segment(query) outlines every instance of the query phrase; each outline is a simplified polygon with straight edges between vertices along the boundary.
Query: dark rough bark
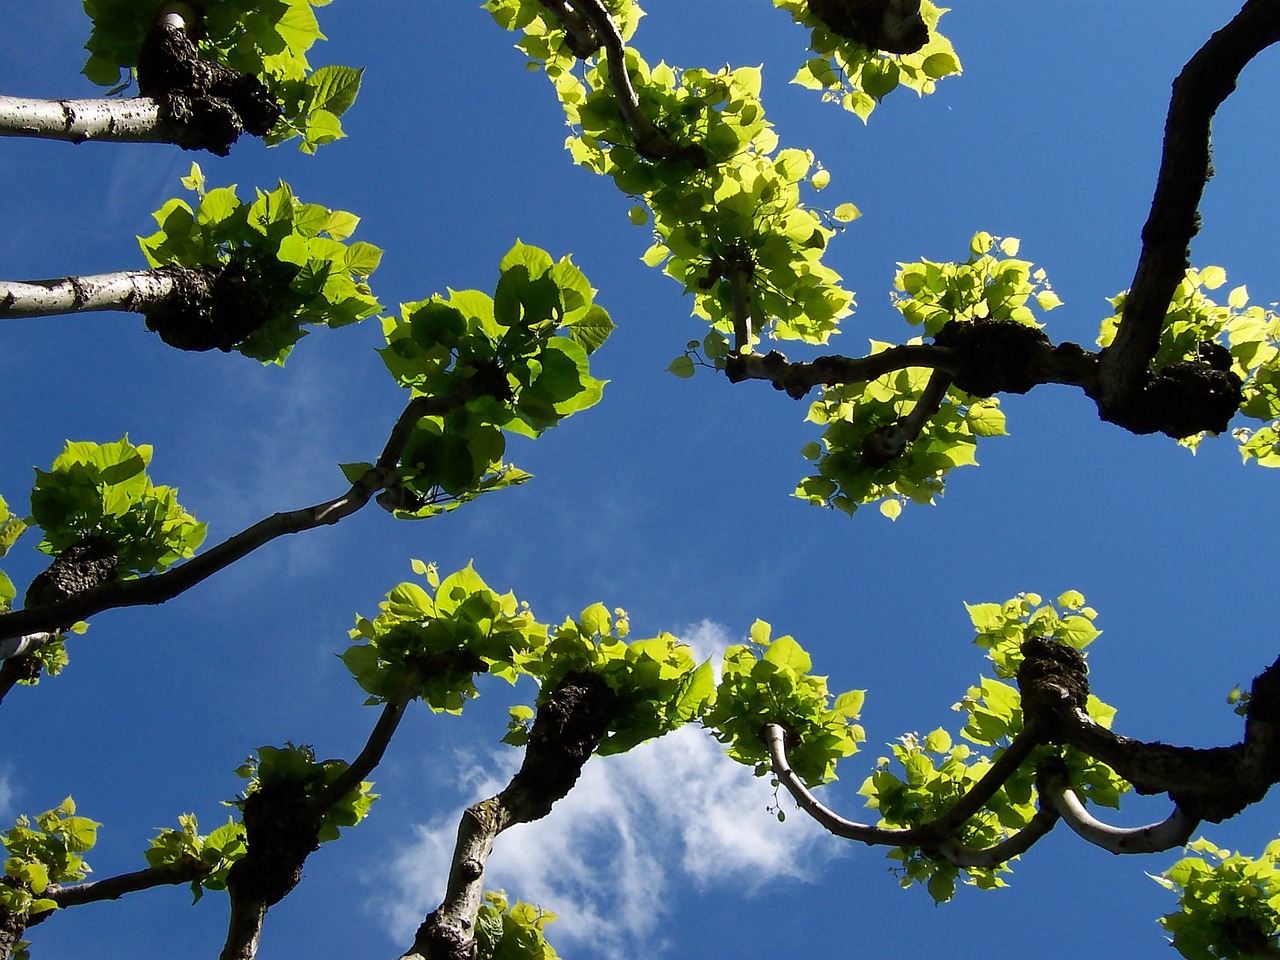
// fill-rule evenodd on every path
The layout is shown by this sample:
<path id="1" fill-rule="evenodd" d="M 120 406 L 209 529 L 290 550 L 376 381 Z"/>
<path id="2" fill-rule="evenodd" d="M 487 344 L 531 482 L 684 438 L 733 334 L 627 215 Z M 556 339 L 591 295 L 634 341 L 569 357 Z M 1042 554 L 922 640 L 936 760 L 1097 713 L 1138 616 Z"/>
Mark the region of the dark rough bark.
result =
<path id="1" fill-rule="evenodd" d="M 145 312 L 147 328 L 157 333 L 165 343 L 176 348 L 191 351 L 221 350 L 226 353 L 262 326 L 271 316 L 272 304 L 243 264 L 232 260 L 215 275 L 212 271 L 172 266 L 159 268 L 174 279 L 174 290 L 166 299 Z"/>
<path id="2" fill-rule="evenodd" d="M 24 604 L 28 607 L 42 606 L 68 599 L 116 579 L 118 562 L 115 546 L 101 536 L 88 536 L 69 547 L 56 557 L 47 569 L 34 578 L 25 594 Z"/>
<path id="3" fill-rule="evenodd" d="M 1182 361 L 1170 364 L 1153 377 L 1121 412 L 1099 407 L 1102 419 L 1116 423 L 1137 434 L 1161 433 L 1180 440 L 1204 431 L 1216 434 L 1224 432 L 1243 401 L 1242 380 L 1233 371 L 1217 369 L 1209 364 Z"/>
<path id="4" fill-rule="evenodd" d="M 1038 329 L 1012 320 L 981 320 L 964 322 L 951 322 L 942 327 L 935 338 L 937 344 L 954 350 L 959 367 L 953 378 L 954 385 L 973 396 L 988 397 L 1000 392 L 1022 394 L 1043 381 L 1037 362 L 1045 349 L 1051 346 L 1049 338 Z"/>
<path id="5" fill-rule="evenodd" d="M 20 914 L 12 913 L 5 909 L 0 908 L 0 960 L 8 960 L 17 953 L 18 947 L 23 939 L 27 924 L 27 916 L 25 912 Z M 16 881 L 6 877 L 0 877 L 0 883 L 12 885 L 16 885 Z"/>
<path id="6" fill-rule="evenodd" d="M 114 546 L 103 537 L 88 536 L 64 550 L 47 569 L 35 577 L 26 591 L 23 605 L 28 609 L 35 609 L 68 600 L 102 585 L 117 580 L 117 555 Z M 35 681 L 43 669 L 40 659 L 31 652 L 5 660 L 0 669 L 0 702 L 17 683 Z M 50 633 L 66 629 L 75 622 L 74 618 L 51 626 Z"/>
<path id="7" fill-rule="evenodd" d="M 524 822 L 541 818 L 550 812 L 551 806 L 571 790 L 581 773 L 582 767 L 595 750 L 616 714 L 618 706 L 617 695 L 597 673 L 569 673 L 539 708 L 529 738 L 522 766 L 501 796 L 528 808 Z"/>
<path id="8" fill-rule="evenodd" d="M 1096 398 L 1104 419 L 1124 424 L 1130 404 L 1143 405 L 1144 386 L 1150 381 L 1149 361 L 1155 354 L 1170 301 L 1189 264 L 1189 244 L 1200 228 L 1199 202 L 1212 172 L 1210 138 L 1212 117 L 1234 90 L 1241 71 L 1260 51 L 1280 40 L 1280 7 L 1272 0 L 1248 0 L 1236 16 L 1205 43 L 1175 80 L 1166 124 L 1161 164 L 1150 212 L 1141 234 L 1142 248 L 1115 341 L 1102 352 L 1102 391 Z"/>
<path id="9" fill-rule="evenodd" d="M 1187 814 L 1203 821 L 1219 822 L 1237 814 L 1263 798 L 1273 784 L 1280 780 L 1280 658 L 1254 680 L 1243 742 L 1231 746 L 1202 749 L 1139 741 L 1115 734 L 1090 720 L 1084 710 L 1089 690 L 1083 657 L 1071 648 L 1056 641 L 1036 637 L 1023 644 L 1024 661 L 1018 673 L 1025 723 L 1035 723 L 1047 741 L 1071 745 L 1109 765 L 1141 794 L 1165 793 Z"/>
<path id="10" fill-rule="evenodd" d="M 898 54 L 909 54 L 920 50 L 929 40 L 928 28 L 920 15 L 920 0 L 809 0 L 809 10 L 833 32 L 870 48 Z"/>
<path id="11" fill-rule="evenodd" d="M 309 807 L 305 783 L 282 781 L 265 784 L 246 798 L 243 804 L 243 820 L 246 836 L 246 855 L 233 865 L 228 875 L 228 887 L 245 899 L 271 906 L 288 894 L 299 883 L 305 859 L 319 847 L 319 822 Z"/>
<path id="12" fill-rule="evenodd" d="M 150 31 L 139 53 L 137 72 L 140 93 L 159 103 L 161 120 L 175 131 L 177 143 L 187 150 L 204 149 L 224 157 L 243 131 L 255 136 L 264 136 L 279 118 L 282 110 L 259 79 L 200 59 L 194 45 L 184 30 L 160 23 Z"/>

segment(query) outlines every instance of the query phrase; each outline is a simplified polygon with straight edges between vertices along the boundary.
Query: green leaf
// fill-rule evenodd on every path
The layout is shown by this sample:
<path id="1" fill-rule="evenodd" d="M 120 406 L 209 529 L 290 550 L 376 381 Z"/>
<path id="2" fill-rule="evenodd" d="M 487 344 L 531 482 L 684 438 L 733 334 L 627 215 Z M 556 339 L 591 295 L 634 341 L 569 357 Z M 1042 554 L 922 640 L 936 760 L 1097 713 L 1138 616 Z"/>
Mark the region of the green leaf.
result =
<path id="1" fill-rule="evenodd" d="M 695 368 L 692 358 L 687 355 L 683 355 L 674 359 L 667 369 L 671 373 L 680 378 L 685 379 L 693 377 L 695 372 Z"/>

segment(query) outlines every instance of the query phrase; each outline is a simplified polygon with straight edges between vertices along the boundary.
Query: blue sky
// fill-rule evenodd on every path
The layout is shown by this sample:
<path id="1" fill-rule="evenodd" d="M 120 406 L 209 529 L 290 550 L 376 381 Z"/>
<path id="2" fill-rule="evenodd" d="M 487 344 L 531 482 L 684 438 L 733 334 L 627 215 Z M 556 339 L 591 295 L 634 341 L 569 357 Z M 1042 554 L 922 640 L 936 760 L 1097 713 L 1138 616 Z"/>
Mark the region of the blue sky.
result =
<path id="1" fill-rule="evenodd" d="M 100 877 L 139 868 L 148 837 L 191 810 L 211 829 L 241 783 L 230 772 L 260 743 L 309 742 L 324 756 L 354 756 L 375 717 L 337 659 L 353 617 L 410 574 L 411 556 L 454 569 L 472 559 L 489 584 L 528 600 L 541 620 L 557 620 L 598 600 L 628 608 L 638 636 L 671 629 L 707 652 L 742 639 L 757 616 L 805 644 L 834 689 L 867 688 L 867 743 L 823 797 L 850 818 L 864 815 L 856 790 L 887 743 L 908 731 L 960 725 L 950 707 L 984 671 L 962 604 L 1078 588 L 1101 613 L 1090 678 L 1126 735 L 1203 746 L 1235 742 L 1241 727 L 1223 697 L 1275 659 L 1272 560 L 1277 477 L 1241 463 L 1231 442 L 1207 443 L 1194 457 L 1163 437 L 1136 438 L 1101 422 L 1079 391 L 1050 387 L 1004 400 L 1011 436 L 981 443 L 981 468 L 956 471 L 939 506 L 910 506 L 895 524 L 868 509 L 851 520 L 789 497 L 804 469 L 805 407 L 758 383 L 674 379 L 664 368 L 700 330 L 677 286 L 638 262 L 650 237 L 625 221 L 629 200 L 569 162 L 558 104 L 504 34 L 473 3 L 346 0 L 319 10 L 328 39 L 312 60 L 367 66 L 363 93 L 343 123 L 351 137 L 310 157 L 245 141 L 225 161 L 164 147 L 5 141 L 0 151 L 6 230 L 0 233 L 0 272 L 22 280 L 143 266 L 135 240 L 196 158 L 212 184 L 292 185 L 301 198 L 361 215 L 360 237 L 387 249 L 373 286 L 388 308 L 450 287 L 492 289 L 498 260 L 517 238 L 575 258 L 619 327 L 592 367 L 611 381 L 599 406 L 509 454 L 537 479 L 436 520 L 408 525 L 375 510 L 268 547 L 165 607 L 98 615 L 62 676 L 7 698 L 0 752 L 0 816 L 41 812 L 73 793 L 83 813 L 104 823 L 91 863 Z M 887 300 L 896 261 L 962 259 L 976 229 L 1019 238 L 1067 304 L 1047 317 L 1052 338 L 1091 344 L 1110 297 L 1129 285 L 1154 178 L 1170 83 L 1188 57 L 1239 6 L 1228 2 L 971 4 L 942 20 L 966 68 L 927 99 L 896 92 L 866 125 L 787 82 L 804 56 L 804 34 L 766 0 L 655 0 L 634 41 L 646 58 L 686 66 L 765 65 L 764 101 L 784 145 L 811 148 L 833 176 L 823 200 L 856 202 L 865 215 L 834 241 L 829 259 L 859 299 L 833 349 L 860 355 L 868 340 L 912 336 Z M 977 959 L 1035 946 L 1049 960 L 1120 950 L 1136 958 L 1169 956 L 1155 920 L 1174 900 L 1148 878 L 1177 857 L 1113 858 L 1060 828 L 1017 863 L 1006 891 L 967 890 L 937 909 L 922 889 L 900 891 L 881 852 L 824 837 L 797 812 L 780 825 L 766 812 L 774 795 L 693 729 L 624 757 L 590 761 L 580 787 L 545 820 L 502 836 L 490 866 L 492 881 L 563 916 L 548 934 L 564 957 L 686 957 L 918 952 Z M 373 458 L 404 400 L 372 352 L 381 339 L 375 323 L 307 337 L 281 371 L 236 356 L 177 354 L 123 313 L 7 322 L 0 351 L 0 492 L 20 510 L 34 465 L 46 468 L 67 438 L 154 444 L 153 479 L 174 485 L 217 542 L 263 516 L 335 496 L 346 487 L 335 463 Z M 413 710 L 376 775 L 380 799 L 369 821 L 311 857 L 302 886 L 269 916 L 260 957 L 394 956 L 438 898 L 459 809 L 505 780 L 519 756 L 499 743 L 511 694 L 492 683 L 460 719 Z M 1261 57 L 1215 123 L 1215 168 L 1192 261 L 1221 265 L 1262 304 L 1280 299 L 1275 271 L 1276 59 Z M 213 956 L 221 943 L 226 904 L 173 888 L 69 911 L 32 931 L 37 957 Z M 79 72 L 88 25 L 77 4 L 0 4 L 9 42 L 0 65 L 0 94 L 91 96 Z M 1275 803 L 1267 803 L 1208 833 L 1224 845 L 1256 853 L 1275 833 Z M 4 561 L 20 586 L 44 566 L 31 540 Z M 1124 823 L 1162 819 L 1168 803 L 1140 797 L 1125 804 Z"/>

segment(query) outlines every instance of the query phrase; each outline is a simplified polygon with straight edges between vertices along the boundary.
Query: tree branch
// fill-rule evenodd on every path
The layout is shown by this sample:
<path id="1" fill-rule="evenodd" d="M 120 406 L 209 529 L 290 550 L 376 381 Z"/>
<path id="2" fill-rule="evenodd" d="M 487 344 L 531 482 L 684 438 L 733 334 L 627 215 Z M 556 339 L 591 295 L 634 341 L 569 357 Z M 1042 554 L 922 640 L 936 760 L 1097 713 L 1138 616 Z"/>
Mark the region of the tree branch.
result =
<path id="1" fill-rule="evenodd" d="M 496 796 L 479 802 L 466 809 L 461 820 L 444 900 L 420 925 L 411 948 L 402 956 L 402 960 L 466 960 L 474 956 L 475 921 L 483 898 L 483 874 L 497 834 L 512 825 L 541 819 L 574 786 L 587 759 L 592 755 L 617 713 L 618 697 L 597 673 L 568 673 L 539 706 L 529 737 L 524 762 L 507 787 Z"/>
<path id="2" fill-rule="evenodd" d="M 275 514 L 262 520 L 207 551 L 166 572 L 132 580 L 109 582 L 62 601 L 0 614 L 0 640 L 64 628 L 105 610 L 130 606 L 160 604 L 174 598 L 278 537 L 336 523 L 365 506 L 371 498 L 391 481 L 403 449 L 421 417 L 445 414 L 481 392 L 467 380 L 450 394 L 439 397 L 422 396 L 411 400 L 399 417 L 374 468 L 353 483 L 348 491 L 337 498 L 306 508 Z"/>
<path id="3" fill-rule="evenodd" d="M 627 67 L 625 45 L 617 24 L 600 0 L 568 0 L 569 4 L 587 22 L 598 37 L 606 53 L 608 77 L 624 120 L 632 130 L 637 152 L 643 157 L 650 160 L 688 161 L 697 168 L 706 167 L 706 153 L 697 145 L 677 145 L 643 113 Z"/>
<path id="4" fill-rule="evenodd" d="M 150 97 L 119 99 L 75 99 L 51 100 L 0 96 L 0 136 L 61 140 L 78 144 L 90 140 L 123 143 L 174 143 L 174 132 L 160 120 L 159 104 Z"/>
<path id="5" fill-rule="evenodd" d="M 1042 789 L 1042 802 L 1047 802 L 1075 833 L 1091 843 L 1117 855 L 1159 852 L 1184 845 L 1201 821 L 1176 805 L 1172 814 L 1163 821 L 1135 828 L 1120 828 L 1094 818 L 1062 776 L 1058 775 L 1052 778 Z"/>
<path id="6" fill-rule="evenodd" d="M 1111 767 L 1141 794 L 1166 793 L 1185 815 L 1216 823 L 1235 815 L 1262 798 L 1280 777 L 1280 658 L 1254 679 L 1243 741 L 1232 746 L 1202 749 L 1139 741 L 1116 734 L 1093 721 L 1085 711 L 1089 690 L 1083 658 L 1068 645 L 1037 637 L 1022 644 L 1024 659 L 1018 673 L 1025 723 L 1035 722 L 1052 742 L 1071 745 Z"/>
<path id="7" fill-rule="evenodd" d="M 1280 7 L 1272 0 L 1248 0 L 1238 14 L 1202 46 L 1175 81 L 1166 123 L 1162 160 L 1149 217 L 1142 231 L 1142 249 L 1114 342 L 1102 351 L 1099 411 L 1105 420 L 1124 415 L 1125 408 L 1136 400 L 1150 376 L 1149 368 L 1175 287 L 1183 280 L 1189 263 L 1188 246 L 1199 227 L 1198 204 L 1211 174 L 1210 130 L 1213 114 L 1234 90 L 1240 73 L 1254 56 L 1280 39 Z"/>
<path id="8" fill-rule="evenodd" d="M 1050 806 L 1044 806 L 1039 808 L 1028 825 L 992 847 L 977 849 L 961 844 L 953 838 L 942 841 L 937 848 L 938 854 L 955 866 L 963 868 L 994 868 L 1024 853 L 1055 826 L 1059 819 L 1057 811 Z"/>
<path id="9" fill-rule="evenodd" d="M 146 868 L 142 870 L 94 881 L 67 886 L 51 884 L 43 895 L 55 901 L 62 908 L 88 903 L 109 900 L 116 900 L 127 894 L 164 885 L 175 885 L 191 882 L 212 872 L 213 866 L 198 859 L 189 857 L 179 861 Z M 34 919 L 38 921 L 53 914 L 42 914 Z"/>
<path id="10" fill-rule="evenodd" d="M 865 437 L 862 450 L 864 461 L 873 466 L 883 465 L 898 457 L 912 441 L 918 438 L 924 427 L 941 406 L 953 379 L 947 371 L 934 369 L 919 399 L 909 412 L 890 425 L 876 430 Z"/>
<path id="11" fill-rule="evenodd" d="M 381 761 L 409 703 L 413 700 L 424 675 L 417 669 L 411 667 L 406 670 L 400 686 L 393 698 L 388 700 L 362 751 L 350 765 L 311 802 L 311 812 L 318 819 L 360 785 Z"/>
<path id="12" fill-rule="evenodd" d="M 121 310 L 141 313 L 172 295 L 178 283 L 173 270 L 166 268 L 123 271 L 104 274 L 31 281 L 0 281 L 0 320 L 104 310 Z"/>
<path id="13" fill-rule="evenodd" d="M 577 58 L 585 59 L 596 53 L 602 44 L 599 36 L 589 22 L 565 0 L 539 0 L 540 4 L 558 20 L 565 32 L 568 46 Z"/>

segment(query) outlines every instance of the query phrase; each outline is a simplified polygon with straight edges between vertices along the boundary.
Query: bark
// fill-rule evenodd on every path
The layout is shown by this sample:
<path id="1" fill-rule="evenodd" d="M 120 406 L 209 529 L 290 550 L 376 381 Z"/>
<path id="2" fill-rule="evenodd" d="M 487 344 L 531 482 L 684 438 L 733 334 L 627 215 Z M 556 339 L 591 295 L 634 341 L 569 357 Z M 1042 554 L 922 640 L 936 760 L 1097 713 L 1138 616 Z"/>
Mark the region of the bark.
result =
<path id="1" fill-rule="evenodd" d="M 928 28 L 920 14 L 920 0 L 809 0 L 809 10 L 833 32 L 872 49 L 899 54 L 909 54 L 920 50 L 929 40 Z"/>
<path id="2" fill-rule="evenodd" d="M 498 795 L 475 804 L 465 811 L 460 824 L 445 897 L 440 907 L 427 916 L 402 960 L 472 960 L 476 954 L 475 921 L 483 899 L 483 875 L 496 836 L 512 825 L 541 819 L 575 785 L 584 765 L 606 733 L 618 709 L 617 697 L 600 676 L 589 673 L 567 674 L 540 706 L 531 729 L 523 764 L 508 786 Z"/>
<path id="3" fill-rule="evenodd" d="M 91 311 L 118 310 L 143 313 L 170 297 L 179 282 L 180 268 L 162 268 L 155 270 L 122 271 L 104 274 L 30 281 L 0 281 L 0 319 L 12 319 Z"/>
<path id="4" fill-rule="evenodd" d="M 79 144 L 87 141 L 173 143 L 173 132 L 161 121 L 159 104 L 151 98 L 109 99 L 73 99 L 51 100 L 0 96 L 0 136 L 61 140 Z"/>
<path id="5" fill-rule="evenodd" d="M 1211 173 L 1210 123 L 1219 106 L 1230 96 L 1244 67 L 1262 50 L 1280 40 L 1280 7 L 1272 0 L 1249 0 L 1231 21 L 1211 37 L 1191 59 L 1175 81 L 1166 123 L 1162 157 L 1152 207 L 1142 231 L 1142 249 L 1114 342 L 1102 352 L 1101 369 L 1102 388 L 1097 400 L 1102 418 L 1122 423 L 1132 405 L 1144 403 L 1143 394 L 1150 378 L 1149 363 L 1154 356 L 1170 301 L 1189 264 L 1189 243 L 1199 228 L 1198 204 Z"/>
<path id="6" fill-rule="evenodd" d="M 809 362 L 791 362 L 775 350 L 763 356 L 732 354 L 726 359 L 725 374 L 732 383 L 750 379 L 766 380 L 795 399 L 803 398 L 814 386 L 864 382 L 897 370 L 918 366 L 950 375 L 955 386 L 974 397 L 986 397 L 1001 393 L 1024 394 L 1039 385 L 1054 383 L 1079 387 L 1089 398 L 1102 403 L 1101 356 L 1070 342 L 1053 345 L 1041 331 L 1014 321 L 982 320 L 949 323 L 939 331 L 934 344 L 900 345 L 866 357 L 823 356 Z M 1202 432 L 1223 433 L 1242 402 L 1242 380 L 1210 353 L 1201 361 L 1172 363 L 1151 379 L 1123 412 L 1112 411 L 1103 418 L 1136 434 L 1162 433 L 1178 440 Z"/>

